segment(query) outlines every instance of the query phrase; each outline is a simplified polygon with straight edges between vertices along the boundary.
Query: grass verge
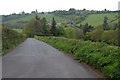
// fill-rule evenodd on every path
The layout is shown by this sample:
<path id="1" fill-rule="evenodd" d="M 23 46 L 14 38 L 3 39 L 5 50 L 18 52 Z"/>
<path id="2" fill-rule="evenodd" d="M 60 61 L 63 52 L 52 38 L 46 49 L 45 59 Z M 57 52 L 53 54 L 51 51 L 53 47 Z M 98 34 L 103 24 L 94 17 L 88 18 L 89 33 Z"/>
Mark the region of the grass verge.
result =
<path id="1" fill-rule="evenodd" d="M 59 49 L 60 50 L 70 54 L 74 55 L 74 56 L 76 59 L 91 65 L 95 68 L 100 70 L 106 77 L 112 80 L 118 80 L 120 77 L 120 62 L 119 58 L 120 56 L 119 47 L 117 46 L 111 46 L 104 43 L 97 42 L 85 41 L 81 40 L 71 39 L 60 37 L 36 37 L 38 36 L 34 37 L 39 40 L 43 41 Z"/>

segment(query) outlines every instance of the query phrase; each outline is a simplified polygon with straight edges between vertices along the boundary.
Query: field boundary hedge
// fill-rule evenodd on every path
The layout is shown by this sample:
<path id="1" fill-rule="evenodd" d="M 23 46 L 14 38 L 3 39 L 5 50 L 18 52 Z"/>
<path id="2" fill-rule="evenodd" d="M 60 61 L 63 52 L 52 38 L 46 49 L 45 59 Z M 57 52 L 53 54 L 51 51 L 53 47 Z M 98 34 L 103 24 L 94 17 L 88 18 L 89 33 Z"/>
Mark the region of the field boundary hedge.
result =
<path id="1" fill-rule="evenodd" d="M 23 35 L 24 34 L 19 33 L 16 31 L 6 27 L 2 27 L 2 53 L 0 55 L 3 55 L 9 52 L 10 51 L 22 42 L 27 38 Z"/>
<path id="2" fill-rule="evenodd" d="M 70 54 L 70 53 L 75 56 L 75 58 L 79 60 L 88 64 L 91 64 L 94 68 L 98 69 L 108 78 L 112 80 L 116 80 L 120 78 L 120 61 L 119 57 L 120 57 L 119 47 L 117 46 L 111 46 L 107 44 L 98 42 L 85 41 L 81 40 L 74 39 L 70 39 L 62 37 L 40 37 L 36 36 L 35 38 L 39 40 L 47 43 L 59 49 L 60 50 Z"/>

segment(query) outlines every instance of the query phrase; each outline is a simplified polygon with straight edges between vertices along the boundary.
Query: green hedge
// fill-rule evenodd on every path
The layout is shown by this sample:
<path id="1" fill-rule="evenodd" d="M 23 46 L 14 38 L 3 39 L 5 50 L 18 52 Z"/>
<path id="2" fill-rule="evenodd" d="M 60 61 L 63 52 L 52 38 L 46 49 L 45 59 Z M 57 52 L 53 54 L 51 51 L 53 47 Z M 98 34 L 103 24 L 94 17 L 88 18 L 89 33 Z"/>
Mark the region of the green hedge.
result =
<path id="1" fill-rule="evenodd" d="M 6 27 L 3 27 L 2 30 L 2 55 L 6 54 L 6 53 L 15 47 L 23 41 L 25 40 L 25 36 L 23 34 L 16 32 L 16 31 Z"/>
<path id="2" fill-rule="evenodd" d="M 119 78 L 120 78 L 120 62 L 119 58 L 120 56 L 120 52 L 118 50 L 119 47 L 115 46 L 111 46 L 104 43 L 96 42 L 86 41 L 73 39 L 69 39 L 61 37 L 36 37 L 38 36 L 34 37 L 39 40 L 43 41 L 67 53 L 73 54 L 75 57 L 77 59 L 83 62 L 85 62 L 92 65 L 96 68 L 98 69 L 107 77 L 114 80 L 115 78 L 115 80 Z"/>
<path id="3" fill-rule="evenodd" d="M 88 32 L 86 36 L 88 37 L 86 38 L 93 41 L 106 42 L 106 43 L 111 45 L 115 45 L 119 46 L 119 42 L 118 42 L 120 39 L 120 35 L 118 35 L 120 31 L 120 29 L 112 30 L 104 30 L 100 28 L 97 28 L 91 32 Z"/>

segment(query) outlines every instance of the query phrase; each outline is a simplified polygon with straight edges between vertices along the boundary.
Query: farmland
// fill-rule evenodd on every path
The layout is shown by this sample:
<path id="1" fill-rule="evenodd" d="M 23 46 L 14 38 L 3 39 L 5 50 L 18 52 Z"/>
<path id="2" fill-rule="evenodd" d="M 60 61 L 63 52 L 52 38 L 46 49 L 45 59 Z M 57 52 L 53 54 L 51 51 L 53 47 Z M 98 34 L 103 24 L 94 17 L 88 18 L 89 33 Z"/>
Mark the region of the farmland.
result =
<path id="1" fill-rule="evenodd" d="M 106 13 L 108 14 L 92 14 L 88 16 L 85 20 L 80 23 L 81 24 L 85 25 L 87 23 L 93 26 L 95 26 L 95 27 L 100 25 L 103 24 L 103 20 L 106 15 L 108 18 L 108 22 L 110 22 L 118 17 L 115 16 L 118 16 L 118 13 L 108 13 L 110 14 Z"/>
<path id="2" fill-rule="evenodd" d="M 51 22 L 53 20 L 50 18 L 54 17 L 55 17 L 55 18 L 58 23 L 62 22 L 66 23 L 64 22 L 67 22 L 67 19 L 62 18 L 54 15 L 52 14 L 39 14 L 37 15 L 41 18 L 45 17 L 48 21 L 49 22 Z M 29 15 L 28 16 L 16 19 L 7 21 L 4 23 L 15 23 L 23 21 L 28 21 L 34 17 L 35 15 L 34 14 L 32 15 L 33 14 Z"/>
<path id="3" fill-rule="evenodd" d="M 106 13 L 102 14 L 90 14 L 86 17 L 85 18 L 85 19 L 81 21 L 82 20 L 79 20 L 81 16 L 77 15 L 69 15 L 59 16 L 52 14 L 39 14 L 37 15 L 41 18 L 45 17 L 46 18 L 48 23 L 51 23 L 53 16 L 55 18 L 56 22 L 61 24 L 62 23 L 66 24 L 70 22 L 73 22 L 74 24 L 75 25 L 80 26 L 80 24 L 85 25 L 87 23 L 92 26 L 96 27 L 102 25 L 103 23 L 104 17 L 107 16 L 108 18 L 108 22 L 110 25 L 114 23 L 117 23 L 118 18 L 117 20 L 118 14 L 119 13 Z M 10 24 L 8 25 L 18 26 L 15 28 L 20 28 L 18 27 L 23 28 L 21 27 L 25 25 L 24 24 L 28 22 L 30 19 L 34 18 L 34 16 L 36 15 L 33 14 L 29 15 L 25 17 L 18 18 L 10 20 L 4 22 L 4 24 Z M 75 24 L 76 23 L 78 24 Z"/>

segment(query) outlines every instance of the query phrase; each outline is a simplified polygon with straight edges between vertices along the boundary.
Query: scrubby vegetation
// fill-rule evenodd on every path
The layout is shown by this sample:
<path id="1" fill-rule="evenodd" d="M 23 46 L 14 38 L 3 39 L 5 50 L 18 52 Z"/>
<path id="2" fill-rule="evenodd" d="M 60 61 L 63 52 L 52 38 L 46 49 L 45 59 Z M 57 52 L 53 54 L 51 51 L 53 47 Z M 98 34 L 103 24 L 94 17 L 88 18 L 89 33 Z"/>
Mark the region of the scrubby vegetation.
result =
<path id="1" fill-rule="evenodd" d="M 2 26 L 2 55 L 5 54 L 13 48 L 15 47 L 23 41 L 25 40 L 25 36 L 20 33 L 16 32 L 16 31 L 11 29 L 4 26 L 3 28 Z"/>
<path id="2" fill-rule="evenodd" d="M 102 42 L 106 42 L 108 44 L 120 46 L 119 42 L 119 38 L 120 38 L 118 34 L 119 34 L 120 29 L 112 30 L 104 30 L 100 28 L 98 28 L 92 31 L 93 32 L 88 32 L 86 36 L 87 36 L 88 40 L 89 40 L 97 42 L 96 41 Z"/>
<path id="3" fill-rule="evenodd" d="M 71 39 L 60 37 L 36 37 L 38 36 L 34 37 L 39 40 L 43 41 L 57 48 L 58 48 L 58 49 L 70 54 L 70 53 L 75 56 L 76 59 L 82 61 L 80 62 L 84 62 L 90 64 L 96 68 L 103 72 L 103 73 L 106 77 L 111 79 L 116 80 L 120 78 L 120 64 L 119 55 L 120 57 L 119 47 L 115 46 L 111 46 L 105 43 L 96 42 L 86 41 L 81 40 Z"/>

